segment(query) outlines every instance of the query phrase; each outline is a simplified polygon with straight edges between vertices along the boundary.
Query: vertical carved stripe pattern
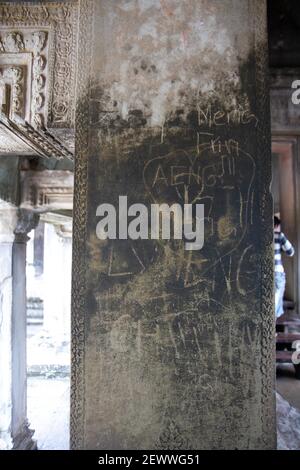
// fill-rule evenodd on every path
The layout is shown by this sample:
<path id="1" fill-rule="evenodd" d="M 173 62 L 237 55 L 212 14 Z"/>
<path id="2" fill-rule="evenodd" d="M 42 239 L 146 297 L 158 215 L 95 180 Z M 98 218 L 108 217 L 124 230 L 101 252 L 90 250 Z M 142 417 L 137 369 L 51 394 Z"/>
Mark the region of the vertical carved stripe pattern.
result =
<path id="1" fill-rule="evenodd" d="M 256 223 L 261 226 L 261 287 L 261 401 L 262 423 L 262 433 L 264 441 L 264 448 L 269 448 L 272 441 L 276 449 L 275 396 L 275 321 L 273 303 L 273 237 L 272 220 L 273 208 L 272 199 L 269 189 L 271 181 L 271 147 L 270 114 L 268 75 L 267 13 L 266 2 L 261 0 L 251 0 L 254 18 L 255 46 L 256 105 L 260 123 L 257 138 L 257 150 L 260 161 L 259 186 L 260 220 Z M 270 432 L 274 434 L 270 437 Z"/>
<path id="2" fill-rule="evenodd" d="M 73 254 L 72 277 L 72 323 L 71 328 L 72 334 L 71 357 L 71 407 L 70 430 L 70 449 L 84 449 L 84 408 L 85 386 L 84 378 L 85 370 L 84 364 L 86 299 L 86 268 L 85 264 L 86 238 L 87 197 L 88 177 L 87 172 L 88 156 L 89 97 L 87 92 L 89 88 L 91 52 L 91 31 L 93 2 L 89 0 L 81 0 L 80 5 L 80 15 L 78 41 L 78 62 L 76 96 L 77 96 L 75 129 L 76 127 L 76 140 L 75 144 L 76 154 L 75 162 L 74 205 L 73 230 Z"/>

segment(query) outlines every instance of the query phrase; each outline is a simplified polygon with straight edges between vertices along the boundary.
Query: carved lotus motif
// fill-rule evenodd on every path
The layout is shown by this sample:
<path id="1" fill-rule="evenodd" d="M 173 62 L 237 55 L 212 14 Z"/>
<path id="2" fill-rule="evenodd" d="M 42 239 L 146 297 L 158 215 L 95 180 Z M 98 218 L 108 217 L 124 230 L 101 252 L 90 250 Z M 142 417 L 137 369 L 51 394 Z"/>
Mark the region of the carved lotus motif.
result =
<path id="1" fill-rule="evenodd" d="M 55 102 L 57 101 L 53 102 L 53 115 L 54 113 L 55 120 L 63 120 L 67 112 L 67 103 L 60 101 L 62 102 Z"/>
<path id="2" fill-rule="evenodd" d="M 56 46 L 56 53 L 59 57 L 64 59 L 64 58 L 70 54 L 71 54 L 72 48 L 70 43 L 66 42 L 58 42 Z"/>
<path id="3" fill-rule="evenodd" d="M 68 41 L 68 38 L 71 36 L 72 32 L 72 25 L 68 23 L 66 23 L 65 22 L 64 27 L 59 28 L 57 32 L 57 35 L 60 41 L 64 41 L 63 42 Z"/>
<path id="4" fill-rule="evenodd" d="M 69 64 L 65 63 L 62 63 L 58 64 L 56 69 L 57 75 L 61 77 L 65 77 L 67 78 L 69 77 L 71 72 L 71 68 Z"/>

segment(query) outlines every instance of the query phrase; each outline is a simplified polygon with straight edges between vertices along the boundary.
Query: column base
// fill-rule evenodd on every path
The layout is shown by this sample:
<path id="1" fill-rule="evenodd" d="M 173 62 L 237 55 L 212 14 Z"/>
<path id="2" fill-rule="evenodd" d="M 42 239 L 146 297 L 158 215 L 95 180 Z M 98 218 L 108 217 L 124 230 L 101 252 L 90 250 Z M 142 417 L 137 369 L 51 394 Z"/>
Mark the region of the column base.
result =
<path id="1" fill-rule="evenodd" d="M 25 426 L 24 426 L 23 430 L 18 433 L 13 439 L 13 446 L 12 450 L 37 450 L 37 441 L 31 438 L 34 434 L 34 430 L 30 429 L 27 425 Z"/>

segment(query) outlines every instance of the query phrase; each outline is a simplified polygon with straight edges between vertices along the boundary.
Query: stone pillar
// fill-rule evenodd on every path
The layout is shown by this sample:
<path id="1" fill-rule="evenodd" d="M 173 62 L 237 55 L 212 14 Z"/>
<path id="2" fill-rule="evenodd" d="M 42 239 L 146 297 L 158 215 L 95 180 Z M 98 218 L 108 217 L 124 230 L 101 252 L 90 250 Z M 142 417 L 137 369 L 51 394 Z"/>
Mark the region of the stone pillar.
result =
<path id="1" fill-rule="evenodd" d="M 70 336 L 71 286 L 72 237 L 71 224 L 58 224 L 57 219 L 55 224 L 45 224 L 44 274 L 44 283 L 45 287 L 44 294 L 44 328 L 53 339 L 58 347 L 64 340 L 69 342 Z"/>
<path id="2" fill-rule="evenodd" d="M 37 217 L 27 211 L 19 210 L 13 205 L 1 202 L 0 207 L 0 251 L 1 255 L 0 272 L 0 353 L 1 363 L 0 386 L 0 449 L 9 449 L 13 448 L 24 449 L 34 448 L 35 444 L 31 438 L 33 431 L 29 430 L 26 415 L 26 279 L 26 248 L 27 234 L 37 221 Z"/>
<path id="3" fill-rule="evenodd" d="M 64 334 L 64 339 L 69 344 L 71 336 L 71 285 L 72 263 L 72 231 L 68 229 L 64 231 L 62 226 L 59 231 L 59 235 L 61 239 L 62 249 L 62 267 L 64 274 L 63 290 L 62 303 L 62 327 Z"/>
<path id="4" fill-rule="evenodd" d="M 12 296 L 13 290 L 12 286 L 13 282 L 12 269 L 12 256 L 14 237 L 14 231 L 17 220 L 17 209 L 8 203 L 1 201 L 0 206 L 0 255 L 1 259 L 0 268 L 0 367 L 1 371 L 0 378 L 0 450 L 12 449 L 13 443 L 11 433 L 12 403 L 12 339 L 11 335 L 12 329 Z"/>
<path id="5" fill-rule="evenodd" d="M 26 345 L 27 341 L 26 328 L 27 319 L 26 302 L 26 244 L 29 239 L 28 234 L 38 224 L 39 216 L 31 211 L 23 209 L 19 209 L 16 227 L 14 231 L 15 235 L 12 256 L 13 293 L 12 306 L 12 425 L 11 430 L 15 449 L 31 449 L 35 447 L 35 443 L 32 439 L 33 431 L 29 429 L 27 419 L 27 362 Z"/>
<path id="6" fill-rule="evenodd" d="M 43 274 L 44 256 L 44 223 L 42 222 L 40 223 L 39 223 L 35 231 L 34 238 L 33 256 L 34 260 L 34 266 L 35 276 L 37 277 L 42 275 Z"/>
<path id="7" fill-rule="evenodd" d="M 81 1 L 77 91 L 76 164 L 74 193 L 73 296 L 72 326 L 73 342 L 72 367 L 71 439 L 73 448 L 94 449 L 268 449 L 276 447 L 274 382 L 275 372 L 274 343 L 272 221 L 272 206 L 269 192 L 271 163 L 267 76 L 266 2 L 262 0 L 167 0 Z M 150 212 L 150 204 L 205 204 L 205 240 L 202 250 L 187 251 L 184 240 L 118 239 L 99 240 L 96 235 L 97 207 L 102 203 L 112 203 L 119 217 L 119 198 L 127 195 L 129 205 L 142 202 Z"/>

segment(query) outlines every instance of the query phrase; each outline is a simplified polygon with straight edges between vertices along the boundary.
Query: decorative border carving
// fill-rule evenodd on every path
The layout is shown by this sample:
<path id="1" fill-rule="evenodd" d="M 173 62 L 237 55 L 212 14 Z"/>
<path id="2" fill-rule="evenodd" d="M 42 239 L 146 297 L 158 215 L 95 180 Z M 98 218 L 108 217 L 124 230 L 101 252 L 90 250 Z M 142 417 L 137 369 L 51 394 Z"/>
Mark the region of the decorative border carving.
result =
<path id="1" fill-rule="evenodd" d="M 44 129 L 36 129 L 24 120 L 20 119 L 11 120 L 3 115 L 0 115 L 0 128 L 2 131 L 2 137 L 6 134 L 12 146 L 15 140 L 17 149 L 21 142 L 24 144 L 24 149 L 29 149 L 31 154 L 49 158 L 53 157 L 57 159 L 66 158 L 72 160 L 74 155 L 55 137 L 51 133 Z M 4 152 L 5 150 L 5 140 L 4 142 Z M 13 152 L 14 148 L 11 148 L 11 152 Z M 0 153 L 1 151 L 1 143 L 0 145 Z"/>
<path id="2" fill-rule="evenodd" d="M 71 406 L 70 429 L 70 449 L 84 449 L 84 410 L 85 388 L 85 337 L 86 301 L 86 258 L 85 254 L 87 241 L 87 222 L 88 154 L 89 106 L 89 94 L 90 86 L 92 30 L 91 26 L 93 15 L 93 1 L 87 0 L 80 0 L 80 8 L 79 39 L 78 55 L 80 62 L 77 72 L 77 84 L 76 95 L 77 99 L 76 112 L 76 144 L 78 151 L 75 161 L 74 201 L 73 218 L 73 248 L 72 281 L 71 354 Z"/>
<path id="3" fill-rule="evenodd" d="M 272 197 L 269 189 L 271 181 L 271 129 L 269 100 L 268 67 L 267 20 L 266 1 L 259 0 L 249 1 L 254 21 L 255 80 L 256 90 L 256 113 L 259 117 L 260 125 L 257 134 L 257 153 L 260 159 L 259 172 L 259 187 L 261 243 L 261 324 L 261 412 L 263 449 L 270 448 L 270 442 L 273 442 L 272 448 L 277 448 L 276 435 L 276 412 L 275 389 L 275 321 L 273 303 L 273 216 L 273 208 Z"/>
<path id="4" fill-rule="evenodd" d="M 16 66 L 0 66 L 0 85 L 2 89 L 2 95 L 4 99 L 5 88 L 8 83 L 11 85 L 11 103 L 7 103 L 6 100 L 7 97 L 5 97 L 5 103 L 1 102 L 2 106 L 4 103 L 8 115 L 11 107 L 12 114 L 19 114 L 23 115 L 24 105 L 24 75 L 22 67 Z"/>
<path id="5" fill-rule="evenodd" d="M 0 43 L 0 51 L 6 50 L 7 47 L 15 52 L 20 52 L 26 45 L 21 31 L 31 28 L 37 30 L 32 33 L 31 45 L 34 58 L 34 91 L 36 98 L 32 104 L 37 124 L 41 124 L 39 116 L 39 109 L 43 106 L 45 81 L 43 73 L 45 66 L 45 58 L 42 53 L 48 34 L 49 39 L 48 50 L 48 82 L 47 87 L 49 95 L 47 123 L 48 127 L 59 127 L 70 128 L 74 127 L 75 77 L 75 62 L 77 19 L 77 1 L 64 2 L 45 2 L 39 4 L 27 3 L 22 5 L 9 2 L 0 2 L 0 17 L 1 33 L 6 37 Z M 4 34 L 6 29 L 8 33 Z"/>

